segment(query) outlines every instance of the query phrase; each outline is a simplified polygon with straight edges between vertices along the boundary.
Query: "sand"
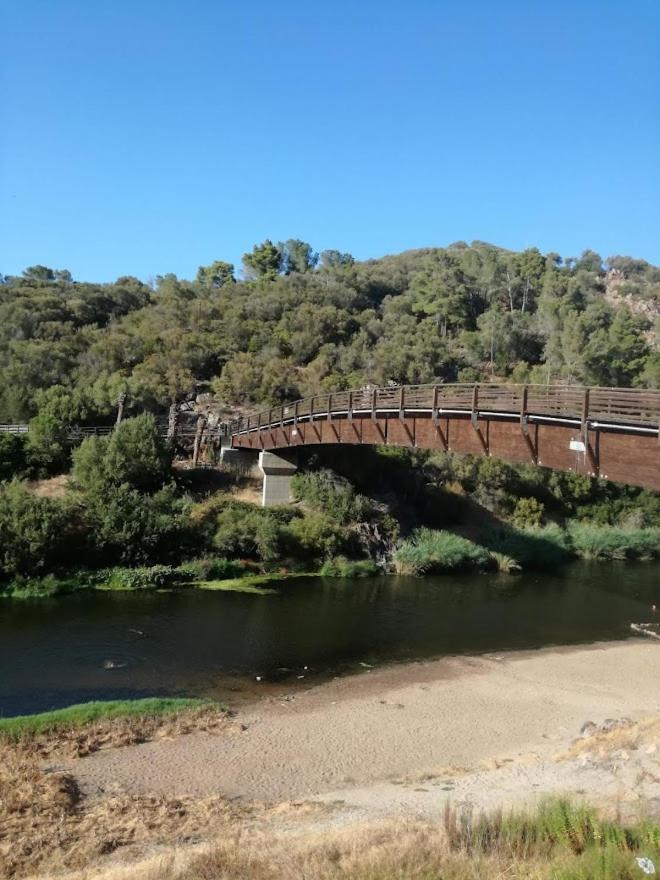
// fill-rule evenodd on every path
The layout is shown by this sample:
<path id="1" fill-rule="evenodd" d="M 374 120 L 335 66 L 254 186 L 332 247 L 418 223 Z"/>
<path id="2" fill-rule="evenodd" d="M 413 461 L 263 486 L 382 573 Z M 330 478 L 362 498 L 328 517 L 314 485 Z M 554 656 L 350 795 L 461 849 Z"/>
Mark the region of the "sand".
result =
<path id="1" fill-rule="evenodd" d="M 646 800 L 660 805 L 660 769 L 656 744 L 658 727 L 650 725 L 637 744 L 599 754 L 597 746 L 559 758 L 579 736 L 584 724 L 626 718 L 634 722 L 660 714 L 660 644 L 642 639 L 582 647 L 474 657 L 454 657 L 371 670 L 280 698 L 267 698 L 239 710 L 233 733 L 198 733 L 100 752 L 70 765 L 84 791 L 91 797 L 117 792 L 203 797 L 218 795 L 252 802 L 313 801 L 335 806 L 344 817 L 427 816 L 436 815 L 448 798 L 480 807 L 513 805 L 552 792 L 572 792 L 598 799 Z"/>

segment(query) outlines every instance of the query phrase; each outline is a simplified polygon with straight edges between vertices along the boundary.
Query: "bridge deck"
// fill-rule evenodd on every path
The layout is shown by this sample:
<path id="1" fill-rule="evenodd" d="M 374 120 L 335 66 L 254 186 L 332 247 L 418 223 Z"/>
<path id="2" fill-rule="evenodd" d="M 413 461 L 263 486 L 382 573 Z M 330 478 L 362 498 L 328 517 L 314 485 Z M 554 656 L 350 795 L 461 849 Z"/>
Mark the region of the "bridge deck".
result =
<path id="1" fill-rule="evenodd" d="M 566 386 L 453 384 L 449 385 L 423 385 L 336 392 L 306 398 L 255 413 L 227 424 L 227 432 L 232 435 L 318 417 L 417 412 L 433 415 L 460 414 L 514 418 L 526 417 L 532 421 L 559 421 L 582 425 L 586 420 L 592 425 L 623 428 L 657 434 L 660 423 L 660 390 Z"/>
<path id="2" fill-rule="evenodd" d="M 514 462 L 527 462 L 636 485 L 660 491 L 660 391 L 654 390 L 561 386 L 455 384 L 451 385 L 428 385 L 328 393 L 288 403 L 244 417 L 221 426 L 235 448 L 278 450 L 309 444 L 386 444 L 491 456 Z"/>

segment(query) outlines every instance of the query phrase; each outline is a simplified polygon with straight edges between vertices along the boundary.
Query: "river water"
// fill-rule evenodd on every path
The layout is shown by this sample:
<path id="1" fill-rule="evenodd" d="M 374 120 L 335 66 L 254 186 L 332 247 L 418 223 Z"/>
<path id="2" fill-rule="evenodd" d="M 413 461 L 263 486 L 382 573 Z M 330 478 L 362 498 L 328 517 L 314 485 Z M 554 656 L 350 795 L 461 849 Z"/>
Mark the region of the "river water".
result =
<path id="1" fill-rule="evenodd" d="M 631 638 L 630 623 L 660 619 L 650 608 L 660 604 L 660 564 L 577 564 L 562 568 L 553 574 L 440 576 L 423 578 L 391 577 L 346 580 L 312 578 L 282 583 L 272 595 L 191 590 L 171 593 L 81 593 L 53 599 L 0 601 L 0 716 L 34 712 L 88 700 L 158 695 L 209 695 L 233 704 L 270 690 L 289 691 L 339 673 L 362 670 L 384 663 L 454 654 L 490 652 Z"/>

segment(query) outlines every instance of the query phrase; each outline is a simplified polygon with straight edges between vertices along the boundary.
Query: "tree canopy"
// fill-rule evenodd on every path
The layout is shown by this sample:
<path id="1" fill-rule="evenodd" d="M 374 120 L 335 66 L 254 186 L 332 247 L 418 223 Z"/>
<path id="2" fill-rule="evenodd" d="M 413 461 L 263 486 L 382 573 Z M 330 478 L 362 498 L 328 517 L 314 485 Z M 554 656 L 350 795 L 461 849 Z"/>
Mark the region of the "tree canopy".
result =
<path id="1" fill-rule="evenodd" d="M 567 259 L 532 248 L 516 253 L 482 242 L 458 242 L 447 247 L 422 249 L 362 262 L 339 250 L 316 250 L 299 238 L 277 243 L 267 239 L 243 255 L 244 279 L 236 279 L 233 265 L 219 258 L 200 268 L 194 281 L 164 273 L 149 285 L 127 275 L 110 284 L 77 282 L 68 271 L 35 264 L 18 276 L 0 276 L 0 423 L 36 419 L 33 435 L 44 456 L 58 457 L 61 425 L 112 421 L 120 393 L 127 394 L 127 414 L 159 411 L 201 392 L 213 392 L 225 407 L 266 405 L 297 396 L 369 383 L 503 380 L 659 387 L 660 269 L 640 259 L 618 255 L 604 259 L 592 250 Z"/>

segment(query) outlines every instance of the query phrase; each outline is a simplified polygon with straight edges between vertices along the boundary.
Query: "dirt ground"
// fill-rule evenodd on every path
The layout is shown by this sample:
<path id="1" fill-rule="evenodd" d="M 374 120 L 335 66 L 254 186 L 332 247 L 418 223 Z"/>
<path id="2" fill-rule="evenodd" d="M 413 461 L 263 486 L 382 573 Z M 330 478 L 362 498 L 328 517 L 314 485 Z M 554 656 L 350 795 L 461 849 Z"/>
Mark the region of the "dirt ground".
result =
<path id="1" fill-rule="evenodd" d="M 76 877 L 138 876 L 138 860 L 183 860 L 218 838 L 300 839 L 379 823 L 417 821 L 438 822 L 447 803 L 476 810 L 531 805 L 549 794 L 568 794 L 622 814 L 660 813 L 660 644 L 642 639 L 586 647 L 474 657 L 456 657 L 371 670 L 293 694 L 262 699 L 221 722 L 149 731 L 146 736 L 95 737 L 94 747 L 72 748 L 71 741 L 54 750 L 42 746 L 28 755 L 14 751 L 0 763 L 0 800 L 14 819 L 12 829 L 0 821 L 0 863 L 7 876 L 58 876 L 73 870 Z M 24 787 L 12 785 L 12 776 L 26 780 Z"/>

